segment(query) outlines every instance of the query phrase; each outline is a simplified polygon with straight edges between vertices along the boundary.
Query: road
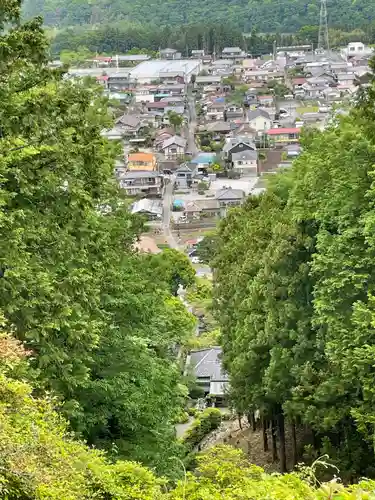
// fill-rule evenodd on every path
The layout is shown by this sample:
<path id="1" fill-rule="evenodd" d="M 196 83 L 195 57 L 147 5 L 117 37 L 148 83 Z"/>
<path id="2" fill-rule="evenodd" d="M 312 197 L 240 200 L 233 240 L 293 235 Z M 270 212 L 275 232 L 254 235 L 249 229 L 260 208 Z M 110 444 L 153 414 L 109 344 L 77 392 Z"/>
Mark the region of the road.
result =
<path id="1" fill-rule="evenodd" d="M 173 189 L 175 181 L 175 176 L 171 175 L 170 181 L 166 184 L 163 197 L 163 231 L 168 244 L 171 248 L 178 249 L 180 247 L 179 243 L 174 236 L 170 228 L 171 212 L 171 207 L 173 200 Z M 196 116 L 195 101 L 194 95 L 190 86 L 189 85 L 187 92 L 188 123 L 185 127 L 184 134 L 187 141 L 187 151 L 195 155 L 198 150 L 195 143 Z"/>
<path id="2" fill-rule="evenodd" d="M 185 137 L 187 140 L 187 151 L 195 155 L 198 151 L 195 141 L 195 130 L 197 125 L 196 116 L 196 104 L 194 95 L 190 86 L 189 85 L 187 92 L 187 99 L 188 119 L 188 123 L 185 129 Z"/>
<path id="3" fill-rule="evenodd" d="M 171 212 L 171 208 L 173 200 L 173 189 L 175 181 L 175 175 L 171 175 L 168 183 L 166 183 L 163 198 L 163 230 L 165 238 L 167 242 L 170 247 L 175 249 L 179 249 L 179 244 L 172 233 L 170 226 Z"/>

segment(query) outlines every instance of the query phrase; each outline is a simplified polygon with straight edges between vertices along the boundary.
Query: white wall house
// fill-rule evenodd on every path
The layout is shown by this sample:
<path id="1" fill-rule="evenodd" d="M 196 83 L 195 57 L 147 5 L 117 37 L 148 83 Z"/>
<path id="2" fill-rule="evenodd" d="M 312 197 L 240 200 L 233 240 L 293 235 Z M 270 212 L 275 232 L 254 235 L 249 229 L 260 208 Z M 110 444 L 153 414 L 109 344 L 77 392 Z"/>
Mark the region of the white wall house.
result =
<path id="1" fill-rule="evenodd" d="M 256 150 L 246 150 L 236 153 L 232 153 L 232 160 L 233 170 L 241 175 L 251 175 L 256 176 L 257 174 L 258 155 Z"/>
<path id="2" fill-rule="evenodd" d="M 248 122 L 251 128 L 252 128 L 258 132 L 269 130 L 272 126 L 272 121 L 268 113 L 264 110 L 256 109 L 248 112 Z"/>

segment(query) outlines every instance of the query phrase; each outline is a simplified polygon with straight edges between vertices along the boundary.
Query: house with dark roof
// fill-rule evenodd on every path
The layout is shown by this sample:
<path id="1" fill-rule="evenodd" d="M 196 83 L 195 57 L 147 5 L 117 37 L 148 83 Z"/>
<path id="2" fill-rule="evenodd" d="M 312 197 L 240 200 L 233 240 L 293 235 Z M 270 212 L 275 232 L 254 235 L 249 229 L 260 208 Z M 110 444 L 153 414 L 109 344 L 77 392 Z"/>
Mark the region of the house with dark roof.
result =
<path id="1" fill-rule="evenodd" d="M 238 189 L 234 189 L 231 187 L 224 187 L 217 191 L 215 195 L 215 199 L 219 202 L 220 210 L 220 217 L 225 217 L 227 212 L 228 208 L 241 205 L 245 199 L 245 191 Z"/>
<path id="2" fill-rule="evenodd" d="M 187 357 L 186 366 L 186 373 L 191 372 L 196 378 L 198 385 L 202 387 L 206 396 L 207 395 L 216 396 L 216 401 L 219 402 L 225 399 L 226 393 L 229 387 L 229 377 L 222 368 L 221 355 L 222 351 L 221 347 L 213 347 L 205 349 L 191 351 Z"/>
<path id="3" fill-rule="evenodd" d="M 258 109 L 248 111 L 247 116 L 247 121 L 250 127 L 254 129 L 258 132 L 264 131 L 270 129 L 272 125 L 272 121 L 269 114 L 264 110 L 258 108 Z"/>
<path id="4" fill-rule="evenodd" d="M 222 151 L 225 159 L 231 161 L 231 155 L 238 152 L 242 152 L 246 150 L 256 150 L 256 147 L 252 139 L 248 137 L 243 137 L 239 136 L 237 137 L 231 137 L 227 139 Z"/>

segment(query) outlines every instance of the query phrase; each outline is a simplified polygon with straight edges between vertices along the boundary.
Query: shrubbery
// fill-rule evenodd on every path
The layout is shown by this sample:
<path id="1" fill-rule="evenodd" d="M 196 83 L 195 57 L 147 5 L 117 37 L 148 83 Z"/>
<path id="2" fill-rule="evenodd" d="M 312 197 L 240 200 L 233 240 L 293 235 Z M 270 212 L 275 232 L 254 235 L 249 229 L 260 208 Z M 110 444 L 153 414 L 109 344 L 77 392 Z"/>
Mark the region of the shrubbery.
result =
<path id="1" fill-rule="evenodd" d="M 200 414 L 199 418 L 195 419 L 192 425 L 185 434 L 183 438 L 183 442 L 187 447 L 189 451 L 193 450 L 201 441 L 207 434 L 219 427 L 222 420 L 222 415 L 219 409 L 213 408 L 207 408 Z"/>

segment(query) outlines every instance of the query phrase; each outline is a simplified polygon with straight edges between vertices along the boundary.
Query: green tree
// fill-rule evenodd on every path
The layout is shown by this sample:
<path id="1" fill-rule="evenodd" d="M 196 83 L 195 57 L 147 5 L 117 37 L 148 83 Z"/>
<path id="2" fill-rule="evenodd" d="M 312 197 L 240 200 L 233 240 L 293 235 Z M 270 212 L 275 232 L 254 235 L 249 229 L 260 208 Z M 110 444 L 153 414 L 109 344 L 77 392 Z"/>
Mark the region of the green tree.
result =
<path id="1" fill-rule="evenodd" d="M 178 131 L 183 123 L 183 117 L 179 114 L 174 111 L 170 110 L 167 115 L 168 117 L 169 122 L 173 127 L 176 133 L 177 130 Z"/>

